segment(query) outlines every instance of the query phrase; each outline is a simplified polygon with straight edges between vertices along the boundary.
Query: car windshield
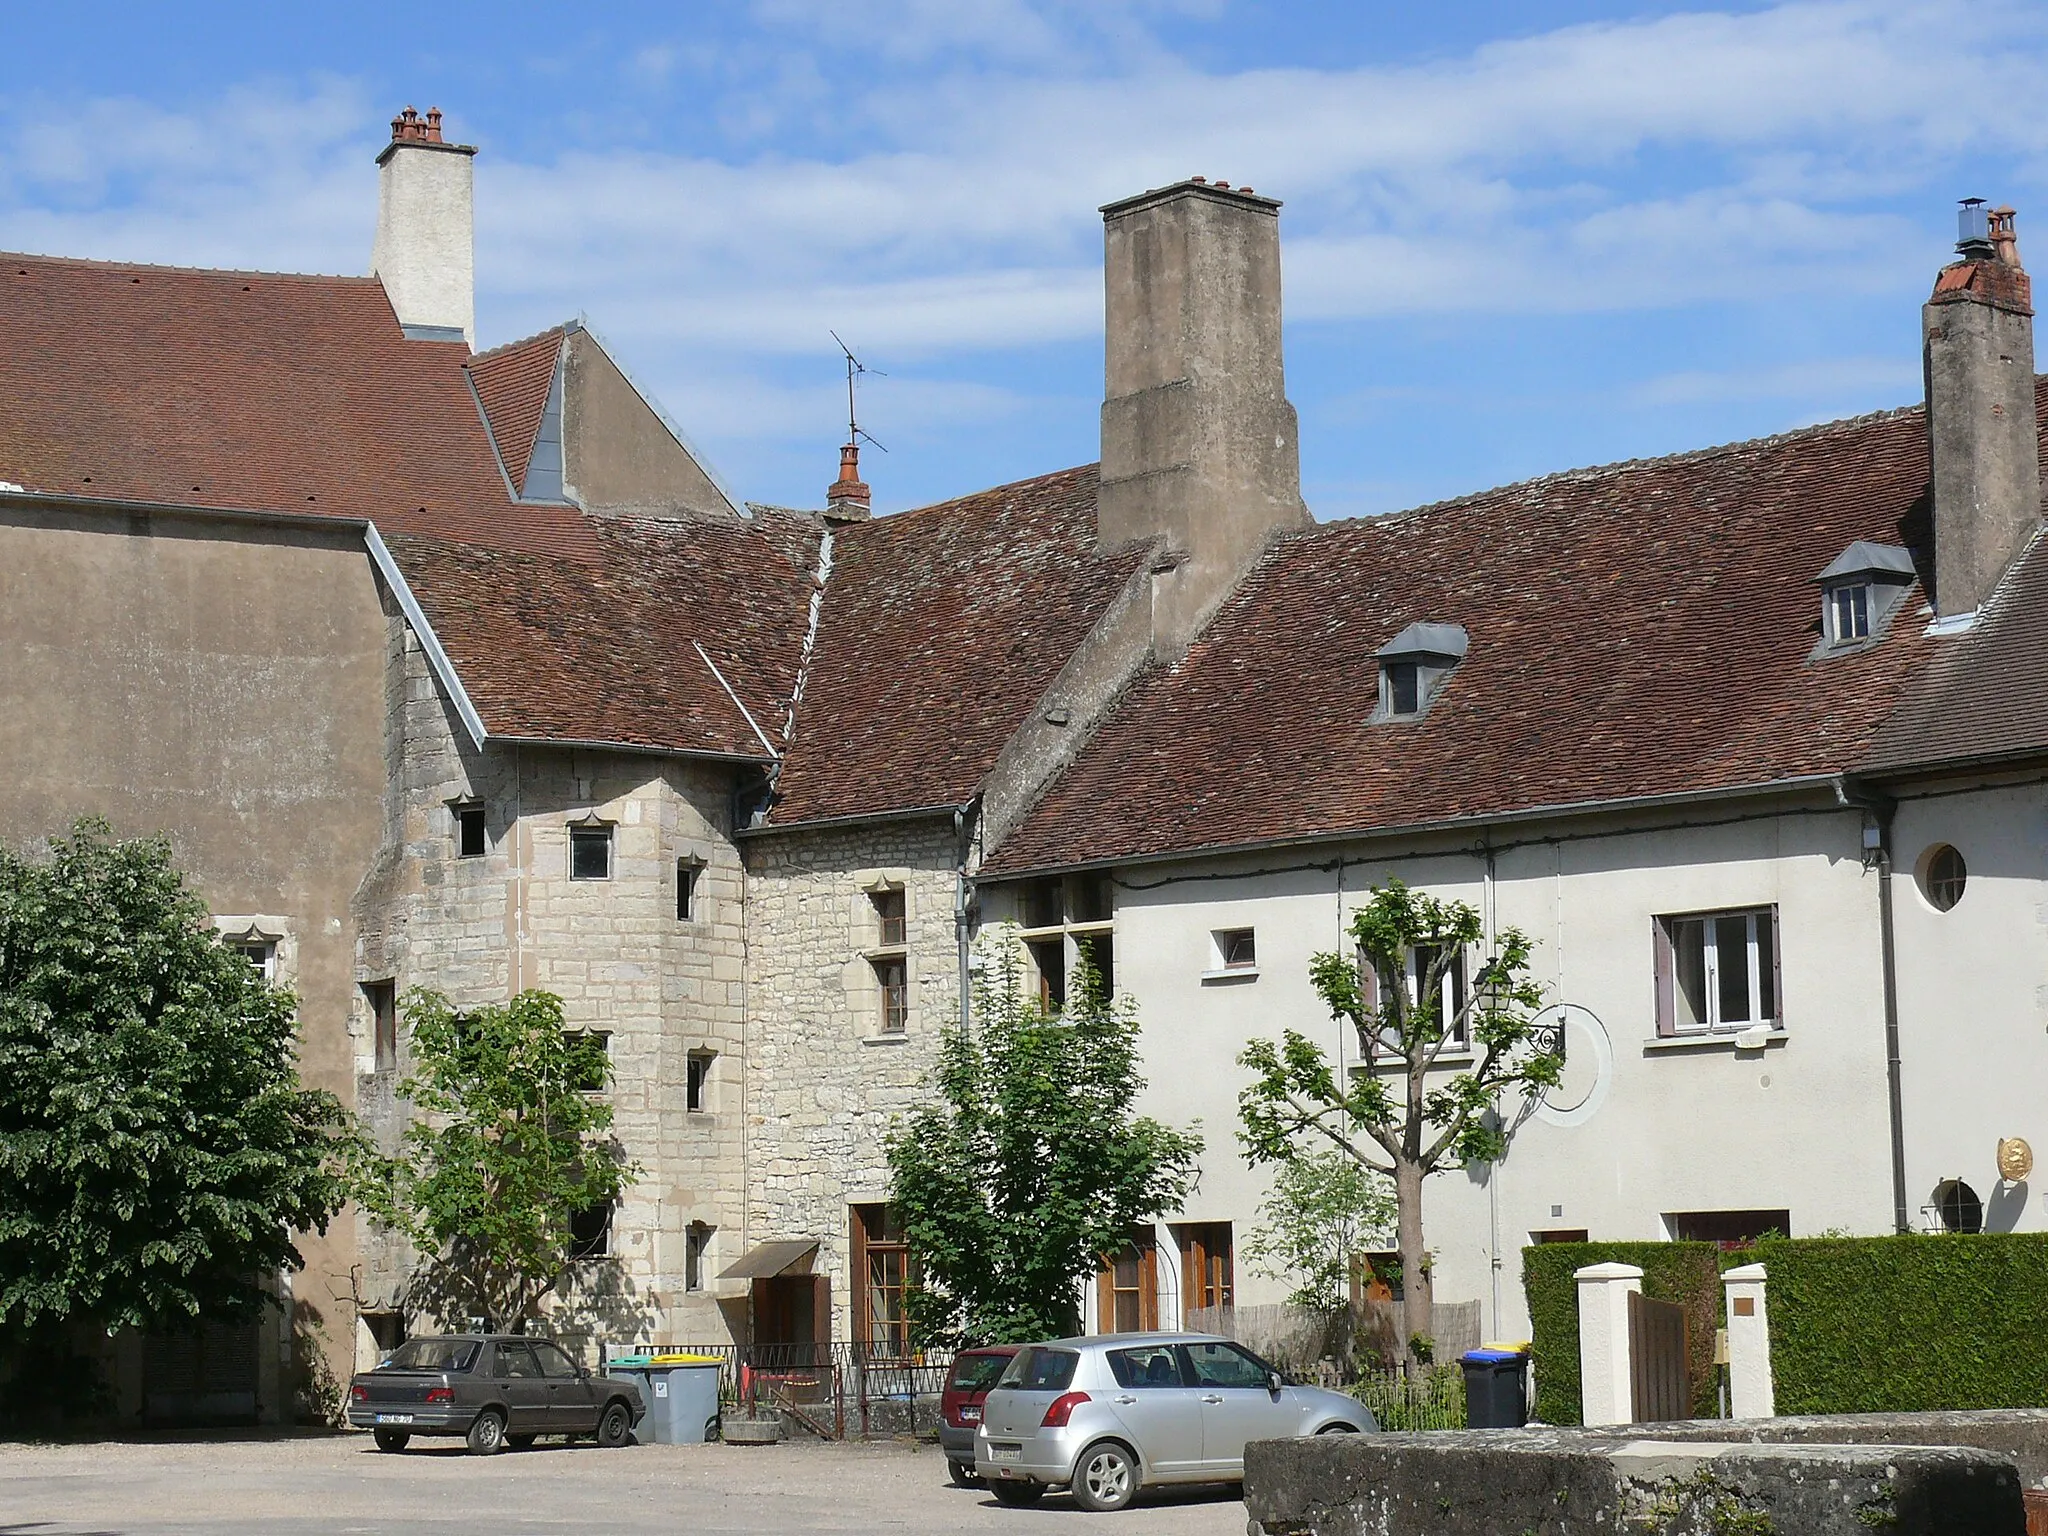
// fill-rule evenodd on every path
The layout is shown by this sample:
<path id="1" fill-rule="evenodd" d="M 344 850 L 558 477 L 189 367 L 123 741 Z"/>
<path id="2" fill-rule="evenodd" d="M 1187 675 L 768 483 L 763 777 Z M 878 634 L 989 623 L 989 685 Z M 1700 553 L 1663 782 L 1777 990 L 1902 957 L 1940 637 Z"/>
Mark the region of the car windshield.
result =
<path id="1" fill-rule="evenodd" d="M 1031 1346 L 1014 1357 L 1000 1378 L 999 1386 L 1027 1391 L 1064 1391 L 1072 1381 L 1078 1361 L 1076 1352 Z"/>
<path id="2" fill-rule="evenodd" d="M 420 1338 L 406 1341 L 379 1368 L 403 1370 L 465 1372 L 471 1369 L 480 1346 L 476 1340 Z"/>
<path id="3" fill-rule="evenodd" d="M 990 1389 L 1002 1374 L 1011 1357 L 993 1354 L 963 1354 L 955 1359 L 949 1382 L 949 1389 L 958 1392 L 984 1392 Z"/>

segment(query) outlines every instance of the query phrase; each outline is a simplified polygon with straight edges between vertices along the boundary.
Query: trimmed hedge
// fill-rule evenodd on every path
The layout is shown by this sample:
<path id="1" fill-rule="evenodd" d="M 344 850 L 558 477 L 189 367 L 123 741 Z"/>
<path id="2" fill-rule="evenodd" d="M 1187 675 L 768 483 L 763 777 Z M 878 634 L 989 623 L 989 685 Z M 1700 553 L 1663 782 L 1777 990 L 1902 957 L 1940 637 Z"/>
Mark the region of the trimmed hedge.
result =
<path id="1" fill-rule="evenodd" d="M 1722 1323 L 1721 1251 L 1714 1244 L 1685 1242 L 1593 1242 L 1537 1245 L 1523 1249 L 1524 1284 L 1532 1323 L 1532 1351 L 1537 1393 L 1534 1414 L 1545 1423 L 1576 1426 L 1582 1422 L 1578 1300 L 1574 1272 L 1598 1263 L 1623 1262 L 1644 1269 L 1643 1294 L 1653 1299 L 1678 1302 L 1687 1308 L 1695 1417 L 1713 1417 L 1717 1411 L 1717 1376 L 1713 1361 L 1716 1330 Z M 1775 1341 L 1777 1300 L 1773 1288 L 1770 1304 Z"/>
<path id="2" fill-rule="evenodd" d="M 1751 1253 L 1730 1256 L 1736 1263 L 1755 1258 L 1765 1264 L 1776 1405 L 1781 1414 L 1905 1411 L 2048 1406 L 2048 1233 L 1768 1240 Z"/>

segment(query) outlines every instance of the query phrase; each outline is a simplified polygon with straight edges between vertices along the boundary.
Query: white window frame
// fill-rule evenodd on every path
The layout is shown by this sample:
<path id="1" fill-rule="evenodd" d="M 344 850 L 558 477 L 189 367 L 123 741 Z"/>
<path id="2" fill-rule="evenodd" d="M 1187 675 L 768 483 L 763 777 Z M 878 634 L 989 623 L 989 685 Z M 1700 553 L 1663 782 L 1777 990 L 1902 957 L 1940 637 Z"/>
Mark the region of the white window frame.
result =
<path id="1" fill-rule="evenodd" d="M 1774 905 L 1673 914 L 1658 918 L 1667 936 L 1671 973 L 1669 977 L 1672 1035 L 1695 1036 L 1736 1032 L 1756 1026 L 1782 1027 L 1783 1002 L 1778 966 L 1783 936 Z M 1722 1017 L 1720 924 L 1735 918 L 1744 919 L 1744 952 L 1747 974 L 1748 1016 L 1737 1020 Z M 1687 925 L 1699 925 L 1702 938 L 1702 988 L 1707 1018 L 1687 1023 L 1681 1004 L 1684 994 L 1681 978 L 1681 929 Z M 1759 918 L 1767 921 L 1771 931 L 1772 1013 L 1763 1010 L 1762 963 L 1759 940 Z"/>
<path id="2" fill-rule="evenodd" d="M 1828 592 L 1827 617 L 1830 639 L 1836 645 L 1854 644 L 1868 639 L 1873 631 L 1875 616 L 1875 596 L 1872 583 L 1868 581 L 1848 581 L 1835 584 Z M 1861 632 L 1848 632 L 1843 622 L 1851 601 L 1860 598 Z"/>

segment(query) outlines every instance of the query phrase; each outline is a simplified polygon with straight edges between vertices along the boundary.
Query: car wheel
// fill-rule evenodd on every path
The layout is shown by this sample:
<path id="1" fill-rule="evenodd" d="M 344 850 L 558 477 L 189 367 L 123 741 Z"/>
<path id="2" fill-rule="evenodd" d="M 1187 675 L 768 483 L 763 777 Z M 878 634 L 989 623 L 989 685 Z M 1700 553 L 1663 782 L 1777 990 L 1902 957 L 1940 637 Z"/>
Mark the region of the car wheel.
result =
<path id="1" fill-rule="evenodd" d="M 949 1459 L 949 1472 L 954 1485 L 964 1488 L 979 1486 L 979 1479 L 972 1463 Z"/>
<path id="2" fill-rule="evenodd" d="M 1337 1422 L 1325 1426 L 1316 1432 L 1318 1436 L 1337 1434 L 1349 1434 L 1358 1432 L 1355 1426 L 1341 1422 Z"/>
<path id="3" fill-rule="evenodd" d="M 1013 1507 L 1027 1506 L 1037 1503 L 1047 1491 L 1045 1485 L 1034 1482 L 996 1480 L 989 1483 L 990 1490 L 998 1503 Z"/>
<path id="4" fill-rule="evenodd" d="M 1115 1442 L 1101 1442 L 1084 1451 L 1078 1461 L 1072 1484 L 1073 1499 L 1084 1509 L 1099 1512 L 1119 1510 L 1129 1504 L 1138 1490 L 1140 1475 L 1137 1459 L 1128 1448 Z"/>
<path id="5" fill-rule="evenodd" d="M 505 1442 L 514 1451 L 528 1451 L 536 1442 L 539 1436 L 532 1434 L 508 1435 Z"/>
<path id="6" fill-rule="evenodd" d="M 391 1453 L 402 1452 L 408 1444 L 411 1437 L 407 1431 L 383 1428 L 378 1428 L 373 1431 L 374 1442 L 379 1451 Z"/>
<path id="7" fill-rule="evenodd" d="M 599 1421 L 596 1433 L 596 1443 L 604 1448 L 618 1448 L 627 1445 L 631 1440 L 632 1421 L 630 1409 L 624 1401 L 614 1400 L 607 1405 Z"/>
<path id="8" fill-rule="evenodd" d="M 504 1447 L 505 1416 L 498 1409 L 487 1409 L 480 1413 L 467 1432 L 466 1443 L 470 1452 L 479 1455 L 493 1455 Z"/>

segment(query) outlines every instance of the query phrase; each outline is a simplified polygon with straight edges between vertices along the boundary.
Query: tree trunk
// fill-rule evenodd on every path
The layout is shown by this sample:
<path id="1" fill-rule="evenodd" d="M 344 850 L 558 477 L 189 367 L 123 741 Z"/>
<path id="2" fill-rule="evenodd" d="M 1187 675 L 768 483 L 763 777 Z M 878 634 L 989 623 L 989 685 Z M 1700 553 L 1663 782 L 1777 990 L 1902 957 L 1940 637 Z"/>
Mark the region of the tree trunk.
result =
<path id="1" fill-rule="evenodd" d="M 1400 1355 L 1408 1376 L 1417 1375 L 1420 1361 L 1411 1341 L 1419 1336 L 1433 1339 L 1433 1281 L 1430 1258 L 1425 1244 L 1422 1205 L 1423 1171 L 1405 1159 L 1396 1162 L 1397 1240 L 1403 1278 L 1403 1336 L 1400 1342 Z"/>

